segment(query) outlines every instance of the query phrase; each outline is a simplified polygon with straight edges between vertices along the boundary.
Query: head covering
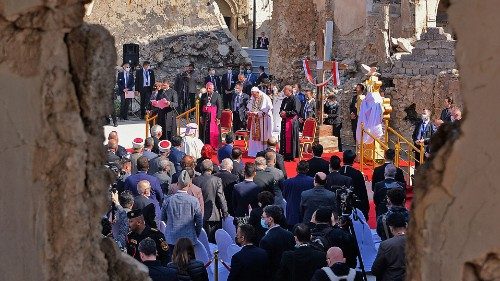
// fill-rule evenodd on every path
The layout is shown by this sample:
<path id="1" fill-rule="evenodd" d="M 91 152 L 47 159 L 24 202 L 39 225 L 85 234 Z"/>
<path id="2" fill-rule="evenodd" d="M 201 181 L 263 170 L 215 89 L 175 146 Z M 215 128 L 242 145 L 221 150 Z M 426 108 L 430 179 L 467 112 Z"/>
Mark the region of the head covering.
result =
<path id="1" fill-rule="evenodd" d="M 195 123 L 190 123 L 186 125 L 186 130 L 185 135 L 195 135 L 198 128 L 198 125 Z"/>
<path id="2" fill-rule="evenodd" d="M 163 140 L 158 143 L 158 148 L 160 152 L 165 152 L 171 148 L 171 142 L 167 140 Z"/>
<path id="3" fill-rule="evenodd" d="M 144 145 L 144 139 L 140 138 L 135 138 L 134 140 L 133 138 L 132 145 L 134 149 L 139 149 L 143 147 Z"/>
<path id="4" fill-rule="evenodd" d="M 142 215 L 143 214 L 142 209 L 134 209 L 136 210 L 132 210 L 127 213 L 127 216 L 129 219 L 138 217 Z"/>
<path id="5" fill-rule="evenodd" d="M 260 89 L 259 88 L 254 86 L 254 87 L 251 88 L 251 92 L 260 92 Z"/>
<path id="6" fill-rule="evenodd" d="M 209 83 L 206 83 L 205 88 L 208 88 L 209 86 L 213 86 L 215 85 L 211 82 L 207 82 Z"/>
<path id="7" fill-rule="evenodd" d="M 179 188 L 183 188 L 187 186 L 191 183 L 191 179 L 187 171 L 185 170 L 183 170 L 179 176 L 178 179 L 178 184 Z"/>

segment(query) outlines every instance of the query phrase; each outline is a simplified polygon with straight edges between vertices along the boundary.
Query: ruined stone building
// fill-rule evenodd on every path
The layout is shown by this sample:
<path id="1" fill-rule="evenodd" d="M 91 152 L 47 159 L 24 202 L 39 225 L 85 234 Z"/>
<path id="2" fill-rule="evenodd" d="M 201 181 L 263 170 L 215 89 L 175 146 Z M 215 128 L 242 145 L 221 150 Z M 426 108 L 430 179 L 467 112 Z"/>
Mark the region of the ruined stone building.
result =
<path id="1" fill-rule="evenodd" d="M 109 178 L 103 166 L 104 154 L 102 149 L 104 116 L 109 113 L 117 58 L 115 41 L 120 42 L 121 38 L 112 36 L 105 26 L 85 24 L 84 1 L 0 0 L 0 84 L 3 92 L 0 98 L 0 143 L 3 154 L 0 163 L 0 217 L 1 231 L 0 272 L 2 280 L 69 280 L 73 281 L 148 280 L 144 266 L 118 250 L 110 240 L 101 238 L 100 216 L 107 208 Z M 294 62 L 302 57 L 299 48 L 306 47 L 308 53 L 314 33 L 319 37 L 322 20 L 312 26 L 310 16 L 298 18 L 305 23 L 297 31 L 288 29 L 293 24 L 286 20 L 306 12 L 316 15 L 323 13 L 337 21 L 335 58 L 369 63 L 377 62 L 394 85 L 388 92 L 401 95 L 415 103 L 424 95 L 419 106 L 432 106 L 439 93 L 449 94 L 460 88 L 460 95 L 467 112 L 460 127 L 438 136 L 443 145 L 417 176 L 416 196 L 413 207 L 407 254 L 408 268 L 407 280 L 500 280 L 500 251 L 498 214 L 500 213 L 498 175 L 500 168 L 498 141 L 500 126 L 498 85 L 496 75 L 499 71 L 500 20 L 497 0 L 453 0 L 446 6 L 450 27 L 458 38 L 455 43 L 440 29 L 432 28 L 439 16 L 417 11 L 418 5 L 428 5 L 437 1 L 401 1 L 401 16 L 407 22 L 418 21 L 418 24 L 402 24 L 400 38 L 414 38 L 412 53 L 393 56 L 393 46 L 385 43 L 385 26 L 380 26 L 382 17 L 376 16 L 378 1 L 368 11 L 365 0 L 337 0 L 333 3 L 358 3 L 356 10 L 366 13 L 353 31 L 339 23 L 338 9 L 320 9 L 331 1 L 311 0 L 274 0 L 273 13 L 278 9 L 286 16 L 273 15 L 272 35 L 274 52 L 284 43 L 290 46 L 289 53 L 280 53 L 284 58 Z M 285 61 L 272 53 L 273 71 L 284 80 L 288 75 Z M 453 52 L 460 76 L 448 68 L 449 41 L 455 45 Z M 344 81 L 359 79 L 356 68 L 344 75 Z M 339 42 L 351 43 L 352 48 L 343 48 Z M 214 32 L 209 28 L 201 28 L 199 32 Z M 284 6 L 285 2 L 295 6 L 295 10 Z M 104 5 L 98 13 L 107 13 Z M 430 88 L 421 94 L 423 85 Z M 359 16 L 349 18 L 357 23 Z M 437 76 L 434 72 L 436 68 L 441 70 Z M 126 1 L 115 1 L 123 6 Z"/>

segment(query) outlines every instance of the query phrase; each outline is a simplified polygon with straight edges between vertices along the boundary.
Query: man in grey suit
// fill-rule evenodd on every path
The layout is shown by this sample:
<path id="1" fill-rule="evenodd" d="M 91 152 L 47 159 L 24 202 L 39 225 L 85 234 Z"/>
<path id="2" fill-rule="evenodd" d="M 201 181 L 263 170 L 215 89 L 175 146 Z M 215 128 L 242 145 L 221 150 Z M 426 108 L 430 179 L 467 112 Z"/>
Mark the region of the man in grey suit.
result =
<path id="1" fill-rule="evenodd" d="M 330 191 L 325 188 L 326 180 L 327 177 L 325 173 L 321 172 L 317 172 L 314 178 L 314 188 L 309 190 L 303 191 L 301 195 L 301 214 L 304 223 L 308 223 L 311 219 L 314 212 L 318 209 L 322 207 L 328 207 L 326 208 L 336 209 L 335 193 Z"/>
<path id="2" fill-rule="evenodd" d="M 228 217 L 228 209 L 226 200 L 224 195 L 222 181 L 220 178 L 212 175 L 213 169 L 213 162 L 206 158 L 202 163 L 202 175 L 195 178 L 192 183 L 201 188 L 204 201 L 204 223 L 203 227 L 207 233 L 209 242 L 215 243 L 215 234 L 216 230 L 222 228 L 222 219 Z"/>

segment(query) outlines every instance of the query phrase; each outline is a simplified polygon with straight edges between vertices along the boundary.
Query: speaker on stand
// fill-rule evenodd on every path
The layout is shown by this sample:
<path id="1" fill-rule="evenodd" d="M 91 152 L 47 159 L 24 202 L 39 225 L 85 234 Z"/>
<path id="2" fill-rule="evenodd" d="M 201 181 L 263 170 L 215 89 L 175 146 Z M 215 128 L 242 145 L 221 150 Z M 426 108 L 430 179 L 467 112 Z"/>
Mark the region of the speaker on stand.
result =
<path id="1" fill-rule="evenodd" d="M 129 63 L 132 69 L 135 69 L 139 64 L 139 45 L 137 44 L 130 43 L 128 44 L 124 44 L 123 47 L 123 63 Z"/>

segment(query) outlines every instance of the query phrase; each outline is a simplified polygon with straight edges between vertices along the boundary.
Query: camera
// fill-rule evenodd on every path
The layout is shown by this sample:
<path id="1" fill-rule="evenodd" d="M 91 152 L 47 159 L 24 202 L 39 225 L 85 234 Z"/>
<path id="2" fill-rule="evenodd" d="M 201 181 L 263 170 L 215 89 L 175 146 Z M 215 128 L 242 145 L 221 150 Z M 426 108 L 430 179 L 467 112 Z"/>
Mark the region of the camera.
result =
<path id="1" fill-rule="evenodd" d="M 336 199 L 340 206 L 340 208 L 342 215 L 350 215 L 354 209 L 358 206 L 358 204 L 360 201 L 355 193 L 354 188 L 355 187 L 349 186 L 350 187 L 344 186 L 342 186 L 337 189 L 336 190 Z"/>

